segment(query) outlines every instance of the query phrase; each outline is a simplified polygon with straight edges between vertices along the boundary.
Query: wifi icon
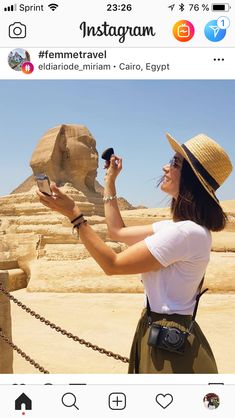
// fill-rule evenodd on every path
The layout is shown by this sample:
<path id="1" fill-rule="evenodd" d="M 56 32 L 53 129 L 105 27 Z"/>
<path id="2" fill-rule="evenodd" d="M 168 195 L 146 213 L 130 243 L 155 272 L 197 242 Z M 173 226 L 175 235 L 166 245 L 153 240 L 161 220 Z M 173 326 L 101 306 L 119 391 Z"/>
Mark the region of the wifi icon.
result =
<path id="1" fill-rule="evenodd" d="M 56 10 L 56 8 L 60 5 L 53 3 L 49 4 L 48 6 L 52 11 Z"/>

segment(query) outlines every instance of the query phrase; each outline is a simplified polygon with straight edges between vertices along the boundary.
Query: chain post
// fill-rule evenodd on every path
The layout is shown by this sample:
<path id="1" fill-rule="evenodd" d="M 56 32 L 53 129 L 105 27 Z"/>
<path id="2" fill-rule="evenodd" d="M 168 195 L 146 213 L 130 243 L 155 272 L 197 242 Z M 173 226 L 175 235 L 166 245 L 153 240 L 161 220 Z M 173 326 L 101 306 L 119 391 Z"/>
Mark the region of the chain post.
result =
<path id="1" fill-rule="evenodd" d="M 66 330 L 46 319 L 45 318 L 28 307 L 12 295 L 0 285 L 0 293 L 3 293 L 9 300 L 13 301 L 16 305 L 20 307 L 32 316 L 37 319 L 42 323 L 59 333 L 74 341 L 91 349 L 107 356 L 123 362 L 125 363 L 129 363 L 129 359 L 128 358 L 112 352 L 112 351 L 108 350 L 86 341 L 74 335 Z"/>
<path id="2" fill-rule="evenodd" d="M 4 293 L 0 292 L 0 327 L 8 338 L 11 339 L 12 335 L 11 312 L 10 300 Z M 13 374 L 13 350 L 4 340 L 0 339 L 0 374 Z M 8 284 L 9 278 L 9 274 L 7 270 L 0 270 L 0 285 L 2 289 L 6 289 Z"/>

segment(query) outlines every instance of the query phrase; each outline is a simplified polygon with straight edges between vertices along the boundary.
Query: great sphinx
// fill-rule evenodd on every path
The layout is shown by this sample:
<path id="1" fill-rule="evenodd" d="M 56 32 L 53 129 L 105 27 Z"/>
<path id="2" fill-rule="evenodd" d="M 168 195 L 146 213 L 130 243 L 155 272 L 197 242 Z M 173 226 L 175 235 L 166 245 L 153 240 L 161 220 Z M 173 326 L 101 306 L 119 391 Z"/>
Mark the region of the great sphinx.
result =
<path id="1" fill-rule="evenodd" d="M 95 193 L 95 181 L 97 173 L 98 163 L 98 153 L 96 149 L 96 142 L 89 130 L 84 125 L 65 125 L 63 124 L 48 130 L 39 141 L 32 155 L 30 165 L 34 174 L 44 173 L 59 186 L 69 183 L 76 189 L 83 192 L 86 195 L 91 193 Z"/>

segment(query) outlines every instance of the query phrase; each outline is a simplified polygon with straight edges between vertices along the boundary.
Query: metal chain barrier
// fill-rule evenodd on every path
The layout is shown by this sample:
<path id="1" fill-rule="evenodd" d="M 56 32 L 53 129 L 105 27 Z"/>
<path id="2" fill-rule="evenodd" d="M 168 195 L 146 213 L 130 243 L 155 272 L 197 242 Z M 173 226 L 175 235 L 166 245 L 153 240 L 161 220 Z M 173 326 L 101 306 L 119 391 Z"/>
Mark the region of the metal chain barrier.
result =
<path id="1" fill-rule="evenodd" d="M 28 362 L 41 372 L 45 374 L 49 374 L 50 372 L 45 369 L 45 368 L 41 366 L 34 360 L 23 351 L 16 345 L 11 341 L 9 339 L 2 331 L 1 327 L 0 329 L 0 338 L 1 338 L 11 347 L 19 354 Z"/>
<path id="2" fill-rule="evenodd" d="M 125 363 L 129 363 L 129 358 L 119 355 L 93 344 L 82 339 L 65 330 L 48 320 L 44 318 L 44 317 L 32 310 L 13 296 L 6 290 L 3 287 L 1 282 L 0 285 L 0 291 L 18 306 L 20 307 L 32 316 L 39 320 L 46 325 L 58 332 L 72 340 L 78 342 L 82 345 L 84 345 L 88 348 L 90 348 L 95 351 L 97 351 L 101 354 L 104 354 L 117 360 L 121 361 Z"/>

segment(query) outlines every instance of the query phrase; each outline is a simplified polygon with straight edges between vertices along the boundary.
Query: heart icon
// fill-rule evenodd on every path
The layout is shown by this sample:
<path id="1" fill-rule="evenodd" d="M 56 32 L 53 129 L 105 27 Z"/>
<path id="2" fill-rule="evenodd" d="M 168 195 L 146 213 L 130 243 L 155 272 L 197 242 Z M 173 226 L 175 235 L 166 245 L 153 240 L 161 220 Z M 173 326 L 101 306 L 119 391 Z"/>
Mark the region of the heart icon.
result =
<path id="1" fill-rule="evenodd" d="M 170 394 L 158 394 L 156 397 L 156 402 L 164 409 L 166 409 L 173 401 L 173 396 Z"/>

